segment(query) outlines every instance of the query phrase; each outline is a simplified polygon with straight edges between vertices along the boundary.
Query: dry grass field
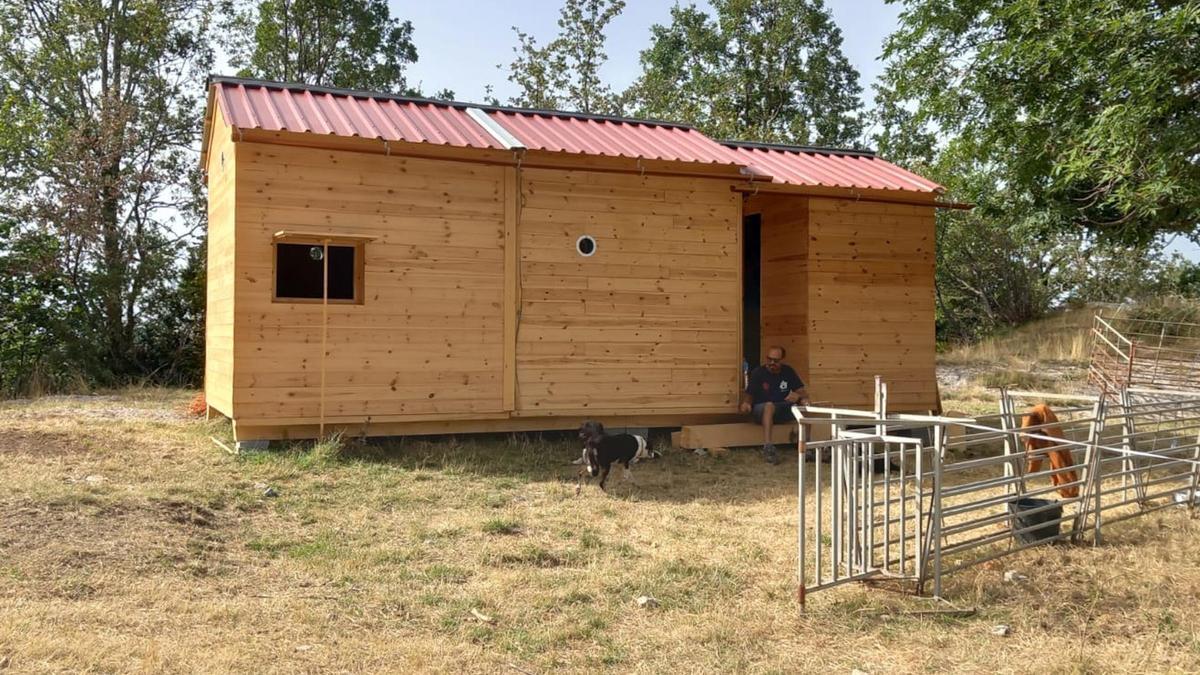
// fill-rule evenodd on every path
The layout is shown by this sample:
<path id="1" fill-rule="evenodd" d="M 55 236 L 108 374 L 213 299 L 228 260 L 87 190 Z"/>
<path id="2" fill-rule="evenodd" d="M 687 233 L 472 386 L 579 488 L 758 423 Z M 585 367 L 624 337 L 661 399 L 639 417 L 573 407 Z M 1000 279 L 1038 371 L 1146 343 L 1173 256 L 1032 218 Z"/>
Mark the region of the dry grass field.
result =
<path id="1" fill-rule="evenodd" d="M 414 439 L 359 445 L 304 447 L 230 456 L 209 440 L 229 431 L 182 414 L 192 391 L 131 390 L 104 397 L 51 398 L 0 403 L 0 669 L 9 672 L 843 672 L 1196 672 L 1200 667 L 1200 524 L 1174 508 L 1112 528 L 1103 547 L 1044 546 L 948 578 L 944 595 L 953 606 L 978 608 L 965 619 L 906 615 L 936 604 L 897 592 L 851 586 L 812 595 L 804 615 L 795 605 L 795 457 L 774 468 L 747 450 L 713 458 L 675 452 L 638 468 L 636 486 L 614 481 L 612 497 L 592 487 L 574 497 L 575 442 L 566 436 Z M 1030 577 L 1019 584 L 1001 581 L 1007 569 Z M 634 599 L 652 595 L 660 606 L 641 609 Z M 991 634 L 997 623 L 1013 627 L 1007 638 Z"/>

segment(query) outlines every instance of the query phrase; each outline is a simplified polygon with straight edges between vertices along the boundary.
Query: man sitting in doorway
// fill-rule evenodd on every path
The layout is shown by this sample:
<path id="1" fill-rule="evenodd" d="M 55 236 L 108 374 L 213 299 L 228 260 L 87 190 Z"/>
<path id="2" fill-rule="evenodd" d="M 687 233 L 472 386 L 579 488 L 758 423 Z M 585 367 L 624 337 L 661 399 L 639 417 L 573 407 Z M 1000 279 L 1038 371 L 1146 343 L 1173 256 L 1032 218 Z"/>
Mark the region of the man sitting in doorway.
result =
<path id="1" fill-rule="evenodd" d="M 772 346 L 767 350 L 766 363 L 754 369 L 750 377 L 740 408 L 745 413 L 750 413 L 755 422 L 761 424 L 764 430 L 763 454 L 767 462 L 777 465 L 779 457 L 772 440 L 772 430 L 775 423 L 783 423 L 794 421 L 790 411 L 793 404 L 808 405 L 809 401 L 805 386 L 793 368 L 783 363 L 787 351 L 781 346 Z"/>

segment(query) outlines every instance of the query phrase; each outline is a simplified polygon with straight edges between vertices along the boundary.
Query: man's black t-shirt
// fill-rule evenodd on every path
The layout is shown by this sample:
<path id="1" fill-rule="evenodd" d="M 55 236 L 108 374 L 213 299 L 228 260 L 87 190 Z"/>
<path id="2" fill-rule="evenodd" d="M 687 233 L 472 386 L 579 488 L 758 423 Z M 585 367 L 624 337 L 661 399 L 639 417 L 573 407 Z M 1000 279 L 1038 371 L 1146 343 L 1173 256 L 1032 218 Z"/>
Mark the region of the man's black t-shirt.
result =
<path id="1" fill-rule="evenodd" d="M 771 373 L 765 366 L 759 366 L 751 373 L 746 393 L 751 396 L 754 405 L 767 402 L 779 403 L 784 402 L 787 396 L 793 391 L 804 387 L 803 383 L 795 371 L 789 365 L 783 364 L 778 374 Z"/>

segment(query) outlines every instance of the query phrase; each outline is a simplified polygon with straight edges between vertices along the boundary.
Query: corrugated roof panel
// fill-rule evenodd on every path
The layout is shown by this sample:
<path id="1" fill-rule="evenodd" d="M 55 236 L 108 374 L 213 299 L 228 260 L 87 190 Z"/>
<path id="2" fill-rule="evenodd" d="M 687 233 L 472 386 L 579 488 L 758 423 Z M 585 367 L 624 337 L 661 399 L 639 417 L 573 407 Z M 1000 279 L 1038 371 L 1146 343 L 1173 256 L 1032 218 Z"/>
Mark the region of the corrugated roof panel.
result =
<path id="1" fill-rule="evenodd" d="M 263 83 L 216 80 L 214 84 L 217 99 L 228 122 L 238 128 L 309 133 L 480 148 L 502 149 L 501 145 L 460 108 L 427 101 L 407 101 L 381 95 L 377 97 L 328 91 L 304 87 Z"/>
<path id="2" fill-rule="evenodd" d="M 823 151 L 818 149 L 750 146 L 730 144 L 730 148 L 740 157 L 742 162 L 756 171 L 770 175 L 775 183 L 811 186 L 905 191 L 930 193 L 944 191 L 941 186 L 868 153 L 854 152 Z"/>
<path id="3" fill-rule="evenodd" d="M 737 155 L 727 148 L 689 127 L 622 120 L 497 109 L 488 110 L 489 116 L 520 141 L 528 149 L 604 156 L 732 165 L 742 164 Z"/>
<path id="4" fill-rule="evenodd" d="M 303 85 L 295 85 L 234 78 L 213 79 L 214 93 L 227 121 L 235 127 L 412 142 L 486 149 L 505 149 L 515 140 L 530 150 L 747 167 L 751 173 L 770 176 L 773 182 L 792 185 L 940 193 L 942 187 L 866 152 L 795 146 L 714 141 L 695 129 L 673 123 L 573 113 L 476 106 L 513 138 L 488 130 L 487 125 L 471 117 L 469 104 L 435 101 Z"/>

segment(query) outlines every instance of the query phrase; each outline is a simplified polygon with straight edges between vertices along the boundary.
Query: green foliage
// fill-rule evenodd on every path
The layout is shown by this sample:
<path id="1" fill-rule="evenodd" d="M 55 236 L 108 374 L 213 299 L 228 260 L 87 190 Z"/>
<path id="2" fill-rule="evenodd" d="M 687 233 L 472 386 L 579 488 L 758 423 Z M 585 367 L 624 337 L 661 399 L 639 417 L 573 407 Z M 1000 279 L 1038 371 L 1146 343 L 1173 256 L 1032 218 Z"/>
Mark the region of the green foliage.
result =
<path id="1" fill-rule="evenodd" d="M 178 251 L 199 223 L 186 208 L 193 200 L 187 186 L 195 184 L 195 146 L 202 107 L 202 81 L 213 56 L 205 38 L 210 18 L 207 0 L 101 2 L 97 0 L 27 0 L 0 5 L 0 133 L 0 222 L 5 222 L 4 265 L 32 276 L 23 280 L 7 280 L 0 289 L 5 323 L 14 328 L 0 336 L 0 365 L 6 390 L 28 387 L 41 377 L 55 387 L 72 378 L 104 384 L 152 373 L 159 367 L 141 360 L 139 341 L 155 292 L 171 283 Z"/>
<path id="2" fill-rule="evenodd" d="M 567 82 L 567 74 L 563 56 L 552 48 L 552 44 L 540 47 L 534 37 L 514 27 L 519 44 L 513 49 L 516 56 L 509 67 L 508 79 L 520 88 L 519 94 L 509 99 L 509 103 L 516 106 L 541 109 L 558 109 L 567 105 L 559 100 Z M 499 104 L 493 96 L 492 104 Z"/>
<path id="3" fill-rule="evenodd" d="M 565 0 L 560 12 L 558 37 L 544 46 L 539 46 L 535 38 L 514 26 L 518 41 L 514 51 L 516 56 L 509 66 L 508 79 L 519 87 L 519 93 L 509 100 L 512 105 L 545 109 L 565 109 L 587 113 L 612 114 L 620 112 L 621 102 L 600 77 L 599 70 L 607 59 L 605 28 L 624 8 L 625 0 Z"/>
<path id="4" fill-rule="evenodd" d="M 1008 220 L 979 209 L 971 211 L 944 211 L 938 214 L 936 270 L 936 310 L 938 337 L 943 342 L 972 342 L 1007 327 L 1020 325 L 1040 318 L 1056 306 L 1099 302 L 1120 303 L 1196 291 L 1197 266 L 1179 257 L 1167 257 L 1161 239 L 1144 245 L 1129 245 L 1108 241 L 1099 241 L 1082 230 L 1064 231 L 1047 237 L 1036 217 Z"/>
<path id="5" fill-rule="evenodd" d="M 83 344 L 72 336 L 65 281 L 58 272 L 55 261 L 59 253 L 55 239 L 47 233 L 37 231 L 16 236 L 16 228 L 11 224 L 0 224 L 0 352 L 0 395 L 63 388 L 73 377 L 67 365 L 79 354 L 71 354 L 71 347 Z"/>
<path id="6" fill-rule="evenodd" d="M 1200 262 L 1190 261 L 1177 254 L 1167 262 L 1156 280 L 1157 286 L 1154 290 L 1154 295 L 1196 300 L 1200 300 Z"/>
<path id="7" fill-rule="evenodd" d="M 944 341 L 966 341 L 978 339 L 1003 326 L 1017 325 L 1040 317 L 1047 306 L 1046 289 L 1036 270 L 1037 251 L 1023 245 L 1009 228 L 971 212 L 939 213 L 937 225 L 936 286 L 936 316 L 938 338 Z"/>
<path id="8" fill-rule="evenodd" d="M 226 4 L 231 37 L 230 63 L 239 69 L 239 76 L 385 92 L 414 93 L 407 86 L 404 69 L 418 58 L 412 39 L 413 24 L 392 17 L 386 0 L 265 0 L 241 9 L 234 9 L 231 2 Z"/>
<path id="9" fill-rule="evenodd" d="M 954 198 L 976 204 L 972 212 L 939 213 L 937 286 L 939 339 L 952 341 L 973 340 L 1002 327 L 1032 320 L 1061 303 L 1121 302 L 1194 289 L 1189 263 L 1164 255 L 1165 233 L 1181 232 L 1195 239 L 1200 211 L 1200 175 L 1193 157 L 1200 148 L 1200 107 L 1195 75 L 1200 69 L 1200 3 L 1173 3 L 1160 7 L 1134 1 L 1080 0 L 1050 4 L 1027 1 L 973 0 L 951 3 L 905 0 L 900 27 L 885 43 L 886 71 L 877 90 L 875 141 L 884 155 L 942 183 Z"/>
<path id="10" fill-rule="evenodd" d="M 651 47 L 641 53 L 643 73 L 627 94 L 637 115 L 655 118 L 681 119 L 718 138 L 845 146 L 858 143 L 862 130 L 859 76 L 841 51 L 842 33 L 820 0 L 781 0 L 775 3 L 746 0 L 714 0 L 714 17 L 692 5 L 673 7 L 671 25 L 653 25 Z"/>
<path id="11" fill-rule="evenodd" d="M 1032 210 L 1044 215 L 1047 225 L 1060 231 L 1086 226 L 1102 239 L 1143 246 L 1162 233 L 1181 232 L 1195 239 L 1200 218 L 1200 98 L 1200 3 L 1192 1 L 1082 0 L 1048 3 L 1032 0 L 961 0 L 954 3 L 905 0 L 900 29 L 886 41 L 883 57 L 890 61 L 883 79 L 881 116 L 910 126 L 909 135 L 938 128 L 946 139 L 943 155 L 958 158 L 954 165 L 987 172 L 994 184 L 1006 186 L 1004 209 Z M 903 145 L 904 139 L 891 138 L 889 144 Z M 963 199 L 978 199 L 968 191 Z"/>
<path id="12" fill-rule="evenodd" d="M 147 302 L 147 319 L 139 327 L 137 343 L 140 361 L 153 367 L 153 379 L 162 382 L 196 385 L 203 381 L 206 294 L 206 237 L 202 237 L 186 249 L 186 257 L 178 272 L 162 279 Z"/>

